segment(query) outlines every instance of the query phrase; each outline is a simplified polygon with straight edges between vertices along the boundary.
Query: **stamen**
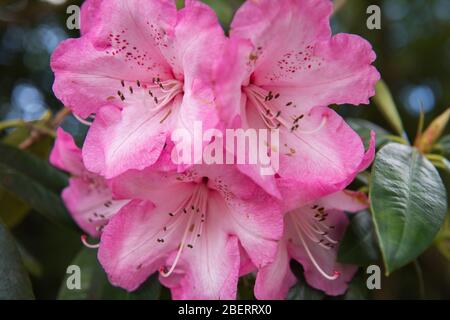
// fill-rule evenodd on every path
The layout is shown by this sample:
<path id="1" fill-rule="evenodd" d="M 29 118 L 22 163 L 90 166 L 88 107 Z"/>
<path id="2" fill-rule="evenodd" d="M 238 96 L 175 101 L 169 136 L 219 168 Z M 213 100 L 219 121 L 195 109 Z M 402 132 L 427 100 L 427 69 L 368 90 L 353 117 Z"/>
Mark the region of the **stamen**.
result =
<path id="1" fill-rule="evenodd" d="M 92 122 L 86 120 L 80 117 L 74 113 L 73 112 L 73 116 L 81 123 L 85 125 L 90 126 L 92 125 Z"/>
<path id="2" fill-rule="evenodd" d="M 275 110 L 270 104 L 271 100 L 280 98 L 279 92 L 274 95 L 272 91 L 268 92 L 261 88 L 252 84 L 251 84 L 243 89 L 247 94 L 247 96 L 256 107 L 261 118 L 269 129 L 277 129 L 281 126 L 289 130 L 289 132 L 300 138 L 299 134 L 306 135 L 315 133 L 321 130 L 327 123 L 327 117 L 324 116 L 320 124 L 317 128 L 310 130 L 301 130 L 299 123 L 302 118 L 303 120 L 304 114 L 294 118 L 292 122 L 281 116 L 282 110 Z M 290 106 L 294 103 L 291 101 L 285 104 L 286 107 Z"/>
<path id="3" fill-rule="evenodd" d="M 182 239 L 179 245 L 177 253 L 171 267 L 167 270 L 164 266 L 160 268 L 160 273 L 162 277 L 169 277 L 174 271 L 185 248 L 186 247 L 193 249 L 197 239 L 201 236 L 204 219 L 199 220 L 199 216 L 203 217 L 207 207 L 207 187 L 203 184 L 199 184 L 197 188 L 194 192 L 191 197 L 181 210 L 177 210 L 177 212 L 182 212 L 190 215 L 186 223 Z M 185 220 L 184 215 L 179 218 L 180 223 Z M 171 228 L 171 232 L 177 228 Z M 186 208 L 190 208 L 189 212 Z M 164 227 L 166 232 L 167 227 Z"/>
<path id="4" fill-rule="evenodd" d="M 101 243 L 95 244 L 91 244 L 87 242 L 87 235 L 83 234 L 81 237 L 81 241 L 85 247 L 93 249 L 95 249 L 99 248 L 100 244 Z"/>
<path id="5" fill-rule="evenodd" d="M 314 266 L 319 272 L 323 277 L 329 280 L 335 280 L 340 276 L 340 272 L 336 271 L 333 272 L 333 275 L 329 275 L 323 270 L 315 259 L 307 244 L 299 227 L 298 222 L 297 223 L 294 219 L 294 225 L 298 235 L 307 253 L 307 254 Z"/>

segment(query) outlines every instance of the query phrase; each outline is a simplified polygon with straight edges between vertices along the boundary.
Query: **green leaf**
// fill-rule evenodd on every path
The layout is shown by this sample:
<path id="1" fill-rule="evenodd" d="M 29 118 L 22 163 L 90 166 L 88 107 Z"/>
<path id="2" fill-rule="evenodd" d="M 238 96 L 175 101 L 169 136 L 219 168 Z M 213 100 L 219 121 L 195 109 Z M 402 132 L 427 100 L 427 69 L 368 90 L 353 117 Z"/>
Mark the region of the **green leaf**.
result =
<path id="1" fill-rule="evenodd" d="M 376 134 L 376 146 L 379 147 L 389 142 L 388 136 L 389 132 L 377 125 L 369 121 L 363 119 L 351 118 L 346 118 L 346 122 L 351 126 L 353 130 L 355 130 L 363 140 L 367 149 L 370 138 L 370 134 L 373 130 Z"/>
<path id="2" fill-rule="evenodd" d="M 254 290 L 253 290 L 255 283 L 255 279 L 256 281 L 254 274 L 250 273 L 250 274 L 243 276 L 239 278 L 238 287 L 238 299 L 241 300 L 253 300 L 255 299 L 254 294 Z"/>
<path id="3" fill-rule="evenodd" d="M 372 215 L 384 262 L 387 275 L 412 261 L 428 247 L 432 242 L 444 220 L 447 209 L 447 196 L 445 188 L 438 172 L 431 162 L 418 152 L 415 148 L 395 143 L 390 143 L 382 148 L 378 153 L 373 166 L 370 193 Z"/>
<path id="4" fill-rule="evenodd" d="M 30 280 L 21 259 L 21 257 L 12 236 L 2 222 L 0 222 L 0 300 L 15 300 L 34 299 Z"/>
<path id="5" fill-rule="evenodd" d="M 384 81 L 380 80 L 376 85 L 376 94 L 373 99 L 375 103 L 378 108 L 388 121 L 397 134 L 403 137 L 405 136 L 402 122 L 396 106 L 392 96 L 387 86 Z"/>
<path id="6" fill-rule="evenodd" d="M 0 143 L 0 163 L 6 166 L 18 171 L 34 180 L 39 182 L 42 185 L 53 191 L 60 192 L 67 184 L 67 176 L 55 168 L 48 164 L 48 162 L 41 159 L 32 154 L 2 143 Z"/>
<path id="7" fill-rule="evenodd" d="M 357 214 L 352 215 L 350 222 L 344 237 L 340 244 L 339 248 L 338 261 L 343 263 L 359 265 L 360 266 L 364 266 L 372 263 L 378 261 L 379 257 L 379 249 L 376 240 L 376 236 L 371 216 L 368 211 L 364 211 Z"/>
<path id="8" fill-rule="evenodd" d="M 20 242 L 16 241 L 16 244 L 22 259 L 24 265 L 29 274 L 36 277 L 41 277 L 43 272 L 42 266 L 39 262 L 25 247 L 20 244 Z"/>
<path id="9" fill-rule="evenodd" d="M 243 1 L 231 0 L 224 1 L 210 0 L 201 0 L 210 6 L 216 13 L 218 17 L 221 24 L 225 30 L 228 30 L 234 14 L 235 12 L 242 2 Z"/>
<path id="10" fill-rule="evenodd" d="M 60 300 L 101 300 L 107 299 L 128 300 L 151 300 L 158 299 L 160 294 L 160 285 L 156 275 L 151 276 L 139 289 L 131 293 L 119 288 L 113 286 L 109 283 L 105 273 L 97 259 L 96 250 L 87 248 L 83 248 L 79 253 L 72 263 L 72 265 L 76 265 L 80 267 L 81 275 L 81 290 L 69 290 L 67 287 L 67 280 L 70 275 L 67 275 L 62 283 L 58 297 Z"/>
<path id="11" fill-rule="evenodd" d="M 21 223 L 30 210 L 30 206 L 3 188 L 0 187 L 0 202 L 2 205 L 0 208 L 0 218 L 3 220 L 7 227 L 12 228 Z M 53 140 L 49 137 L 43 137 L 28 148 L 27 152 L 19 151 L 26 154 L 31 153 L 42 159 L 48 159 L 48 155 L 53 142 Z M 18 127 L 5 137 L 2 140 L 3 143 L 13 147 L 17 147 L 21 143 L 30 135 L 30 130 L 26 127 Z M 11 159 L 15 165 L 15 156 L 6 154 L 2 149 L 0 158 L 5 156 Z M 24 164 L 24 161 L 19 163 Z M 44 165 L 48 167 L 47 163 Z"/>
<path id="12" fill-rule="evenodd" d="M 0 204 L 1 202 L 0 211 L 0 217 L 8 228 L 12 228 L 21 223 L 21 222 L 25 217 L 28 212 L 29 212 L 30 208 L 26 203 L 16 197 L 5 189 L 0 186 Z"/>
<path id="13" fill-rule="evenodd" d="M 354 277 L 349 284 L 347 292 L 343 295 L 343 299 L 346 300 L 365 300 L 369 298 L 369 291 L 367 287 L 366 280 L 367 275 L 362 271 L 364 270 L 360 270 Z"/>
<path id="14" fill-rule="evenodd" d="M 302 281 L 302 282 L 299 281 L 296 285 L 289 290 L 287 298 L 289 300 L 322 300 L 325 296 L 326 295 L 322 292 L 309 286 L 306 282 Z"/>
<path id="15" fill-rule="evenodd" d="M 2 186 L 23 201 L 50 220 L 58 224 L 66 226 L 75 230 L 75 226 L 70 216 L 60 198 L 57 194 L 53 192 L 29 177 L 7 166 L 0 162 L 0 186 Z"/>
<path id="16" fill-rule="evenodd" d="M 445 157 L 449 158 L 450 156 L 450 134 L 448 134 L 441 138 L 437 144 L 436 144 L 435 148 L 441 152 Z"/>

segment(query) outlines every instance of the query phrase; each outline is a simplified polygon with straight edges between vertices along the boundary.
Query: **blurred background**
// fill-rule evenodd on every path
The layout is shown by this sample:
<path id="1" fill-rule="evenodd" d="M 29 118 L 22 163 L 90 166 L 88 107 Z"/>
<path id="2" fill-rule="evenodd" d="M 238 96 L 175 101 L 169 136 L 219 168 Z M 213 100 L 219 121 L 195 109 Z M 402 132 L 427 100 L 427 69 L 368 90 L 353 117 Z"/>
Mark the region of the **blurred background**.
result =
<path id="1" fill-rule="evenodd" d="M 339 8 L 331 21 L 334 32 L 347 32 L 361 35 L 371 42 L 378 57 L 375 64 L 393 94 L 410 139 L 414 139 L 421 107 L 425 113 L 426 124 L 450 106 L 450 0 L 342 0 L 336 2 Z M 49 117 L 48 110 L 55 114 L 63 107 L 52 93 L 53 75 L 49 65 L 50 56 L 57 45 L 66 38 L 79 36 L 78 30 L 68 30 L 66 26 L 68 5 L 80 5 L 83 1 L 63 0 L 0 0 L 0 121 L 19 119 L 42 121 Z M 19 201 L 13 201 L 7 190 L 0 190 L 0 215 L 12 229 L 21 249 L 27 268 L 31 272 L 36 298 L 55 299 L 67 267 L 80 248 L 79 235 L 54 225 L 31 211 Z M 438 250 L 431 248 L 419 260 L 419 264 L 407 266 L 382 281 L 382 289 L 374 292 L 362 292 L 354 297 L 380 299 L 403 298 L 450 298 L 450 264 Z M 376 108 L 371 106 L 351 107 L 343 106 L 338 109 L 344 116 L 364 118 L 389 129 Z M 243 1 L 237 0 L 207 0 L 219 15 L 223 28 L 227 30 L 233 14 Z M 366 8 L 373 4 L 380 5 L 382 15 L 381 30 L 368 30 L 366 26 Z M 73 117 L 66 117 L 62 125 L 82 142 L 85 129 Z M 11 130 L 3 130 L 0 137 L 10 143 L 17 144 L 23 143 L 29 132 L 15 132 L 11 135 Z M 33 144 L 30 150 L 41 157 L 46 158 L 52 142 L 50 137 Z M 445 178 L 448 184 L 448 173 Z"/>

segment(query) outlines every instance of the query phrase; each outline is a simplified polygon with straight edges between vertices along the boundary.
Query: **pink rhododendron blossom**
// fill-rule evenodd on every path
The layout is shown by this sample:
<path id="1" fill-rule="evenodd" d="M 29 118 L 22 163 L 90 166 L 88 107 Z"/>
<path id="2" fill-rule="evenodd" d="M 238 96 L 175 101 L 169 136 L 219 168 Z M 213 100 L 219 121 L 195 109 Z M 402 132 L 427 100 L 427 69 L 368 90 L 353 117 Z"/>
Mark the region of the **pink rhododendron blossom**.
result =
<path id="1" fill-rule="evenodd" d="M 346 292 L 348 280 L 349 282 L 358 268 L 355 266 L 336 263 L 339 241 L 343 235 L 348 223 L 348 219 L 344 211 L 353 212 L 361 211 L 367 207 L 367 197 L 361 193 L 344 190 L 320 199 L 315 204 L 302 207 L 294 210 L 286 214 L 284 236 L 280 242 L 275 261 L 271 264 L 259 270 L 255 286 L 255 296 L 259 299 L 281 299 L 285 298 L 290 287 L 298 281 L 290 269 L 290 260 L 294 259 L 303 265 L 306 282 L 311 286 L 321 290 L 330 295 L 340 295 Z"/>
<path id="2" fill-rule="evenodd" d="M 369 43 L 357 35 L 339 34 L 332 36 L 329 21 L 333 9 L 331 0 L 260 0 L 246 2 L 237 12 L 231 26 L 231 41 L 224 52 L 223 67 L 219 68 L 216 86 L 217 93 L 221 106 L 229 111 L 221 116 L 231 125 L 245 128 L 267 128 L 280 130 L 279 152 L 280 156 L 278 176 L 272 177 L 260 177 L 258 167 L 249 165 L 240 166 L 241 170 L 250 176 L 272 194 L 281 194 L 289 209 L 342 189 L 352 180 L 363 165 L 365 154 L 363 144 L 360 138 L 329 105 L 349 103 L 353 104 L 368 103 L 368 99 L 375 93 L 374 86 L 380 75 L 372 64 L 376 57 Z"/>
<path id="3" fill-rule="evenodd" d="M 90 235 L 95 237 L 99 235 L 111 216 L 118 212 L 118 210 L 128 202 L 128 200 L 114 200 L 111 191 L 103 178 L 86 170 L 82 160 L 81 151 L 76 145 L 71 135 L 67 133 L 62 129 L 58 127 L 56 140 L 50 156 L 50 162 L 56 167 L 66 171 L 72 175 L 69 181 L 69 186 L 64 189 L 62 193 L 62 198 L 69 211 L 74 219 L 81 228 Z"/>
<path id="4" fill-rule="evenodd" d="M 367 152 L 361 139 L 329 105 L 368 103 L 379 75 L 372 65 L 375 55 L 370 45 L 358 36 L 343 34 L 332 36 L 329 21 L 333 6 L 330 0 L 269 0 L 247 1 L 238 11 L 232 23 L 230 39 L 226 38 L 214 12 L 200 1 L 186 0 L 184 9 L 177 11 L 174 0 L 86 0 L 81 11 L 81 38 L 65 40 L 53 53 L 51 64 L 55 74 L 54 92 L 80 121 L 90 126 L 82 151 L 75 144 L 72 137 L 59 128 L 50 160 L 56 166 L 71 173 L 70 183 L 61 196 L 77 223 L 92 236 L 100 236 L 98 257 L 112 284 L 130 291 L 137 289 L 151 274 L 159 271 L 161 282 L 171 290 L 173 299 L 235 299 L 239 276 L 258 270 L 255 293 L 258 299 L 283 298 L 296 280 L 289 267 L 290 260 L 295 259 L 303 265 L 307 283 L 332 295 L 343 294 L 357 267 L 340 265 L 336 260 L 338 245 L 348 222 L 344 211 L 356 212 L 368 206 L 363 194 L 342 190 L 374 160 L 376 134 L 372 133 Z M 261 129 L 280 130 L 278 135 L 264 141 L 264 153 L 280 155 L 276 175 L 261 175 L 261 164 L 177 164 L 171 157 L 172 151 L 193 150 L 188 139 L 180 145 L 170 140 L 171 134 L 186 131 L 194 137 L 197 123 L 205 130 L 221 132 L 227 129 Z M 200 149 L 215 139 L 200 141 Z M 251 148 L 245 145 L 241 151 L 246 154 Z"/>
<path id="5" fill-rule="evenodd" d="M 238 171 L 234 166 L 218 165 L 192 166 L 187 172 L 147 170 L 143 172 L 131 171 L 113 180 L 112 187 L 115 194 L 122 197 L 136 199 L 124 207 L 111 220 L 105 228 L 101 238 L 99 253 L 99 259 L 113 284 L 131 291 L 136 289 L 150 275 L 159 269 L 161 282 L 171 289 L 173 299 L 234 299 L 236 295 L 237 283 L 241 267 L 241 254 L 255 266 L 262 267 L 273 261 L 278 241 L 282 237 L 283 219 L 278 203 L 250 179 Z M 247 266 L 249 261 L 242 261 Z"/>
<path id="6" fill-rule="evenodd" d="M 54 92 L 78 117 L 85 118 L 96 115 L 83 147 L 83 157 L 89 170 L 109 178 L 116 176 L 130 169 L 141 170 L 157 162 L 171 132 L 177 128 L 192 129 L 194 120 L 202 121 L 204 129 L 215 127 L 219 121 L 211 87 L 213 71 L 219 53 L 223 47 L 226 38 L 214 12 L 209 7 L 196 1 L 187 1 L 184 9 L 177 11 L 174 0 L 119 0 L 115 1 L 89 0 L 84 3 L 82 10 L 82 38 L 65 40 L 54 52 L 51 63 L 55 75 Z"/>

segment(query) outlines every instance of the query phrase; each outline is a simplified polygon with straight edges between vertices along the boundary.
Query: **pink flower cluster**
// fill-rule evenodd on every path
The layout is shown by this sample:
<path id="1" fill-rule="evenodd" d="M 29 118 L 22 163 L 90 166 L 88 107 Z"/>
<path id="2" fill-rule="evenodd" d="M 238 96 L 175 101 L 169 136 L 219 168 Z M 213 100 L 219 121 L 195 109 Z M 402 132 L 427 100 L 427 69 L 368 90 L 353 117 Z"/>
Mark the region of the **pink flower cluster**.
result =
<path id="1" fill-rule="evenodd" d="M 153 273 L 159 272 L 161 283 L 171 289 L 173 299 L 236 299 L 238 277 L 256 271 L 255 296 L 260 299 L 282 299 L 297 280 L 290 269 L 290 260 L 295 259 L 303 265 L 306 281 L 312 286 L 332 295 L 343 294 L 357 267 L 336 263 L 338 243 L 349 221 L 343 211 L 356 212 L 367 207 L 366 195 L 345 190 L 357 174 L 369 166 L 374 156 L 374 136 L 366 152 L 360 138 L 329 105 L 336 104 L 366 104 L 380 75 L 372 65 L 375 55 L 369 43 L 356 35 L 342 34 L 332 36 L 329 21 L 333 8 L 330 0 L 247 0 L 237 12 L 231 25 L 230 35 L 226 36 L 213 10 L 199 1 L 187 0 L 183 9 L 177 10 L 174 0 L 86 0 L 81 11 L 81 38 L 65 40 L 54 52 L 51 63 L 55 76 L 54 93 L 81 121 L 90 125 L 83 147 L 79 149 L 69 134 L 59 129 L 50 161 L 56 166 L 71 173 L 70 185 L 64 190 L 62 197 L 76 222 L 88 235 L 100 238 L 98 246 L 98 257 L 112 284 L 133 292 Z M 201 121 L 204 127 L 218 130 L 247 128 L 280 130 L 279 171 L 273 176 L 262 176 L 257 165 L 197 164 L 180 166 L 174 164 L 170 156 L 174 145 L 170 139 L 171 133 L 180 128 L 191 130 L 195 121 Z"/>

